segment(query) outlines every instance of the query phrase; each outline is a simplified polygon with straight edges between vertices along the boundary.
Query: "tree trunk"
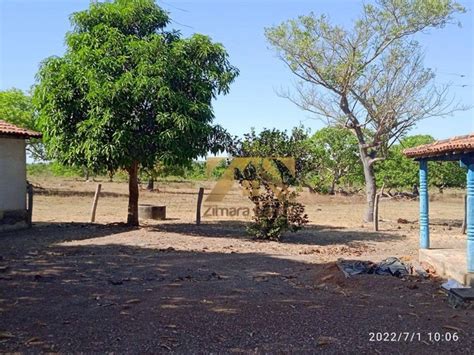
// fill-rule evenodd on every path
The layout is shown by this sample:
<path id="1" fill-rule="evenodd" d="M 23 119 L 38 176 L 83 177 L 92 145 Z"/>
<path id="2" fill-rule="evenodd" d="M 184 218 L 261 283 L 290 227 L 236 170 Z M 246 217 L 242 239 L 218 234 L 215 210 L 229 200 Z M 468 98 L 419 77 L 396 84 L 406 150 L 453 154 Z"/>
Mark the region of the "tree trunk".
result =
<path id="1" fill-rule="evenodd" d="M 335 193 L 336 178 L 333 178 L 331 184 L 330 190 L 329 193 L 330 195 L 334 195 Z"/>
<path id="2" fill-rule="evenodd" d="M 373 222 L 374 218 L 374 208 L 376 192 L 376 188 L 375 175 L 374 171 L 373 166 L 370 161 L 370 157 L 369 157 L 361 150 L 361 158 L 363 166 L 366 193 L 367 207 L 364 220 L 367 222 Z"/>
<path id="3" fill-rule="evenodd" d="M 129 174 L 129 200 L 128 209 L 127 224 L 131 226 L 139 226 L 138 211 L 138 201 L 139 197 L 138 178 L 138 162 L 133 162 L 131 166 L 127 170 Z"/>
<path id="4" fill-rule="evenodd" d="M 340 101 L 340 108 L 346 115 L 350 124 L 346 126 L 353 130 L 358 141 L 359 146 L 360 158 L 363 165 L 365 183 L 367 203 L 367 208 L 365 218 L 365 222 L 373 222 L 374 218 L 374 208 L 376 192 L 375 174 L 373 167 L 373 158 L 369 152 L 366 145 L 366 141 L 363 130 L 356 117 L 350 109 L 347 97 L 343 95 Z"/>
<path id="5" fill-rule="evenodd" d="M 151 176 L 148 180 L 147 186 L 147 190 L 149 191 L 153 191 L 154 189 L 154 180 Z"/>

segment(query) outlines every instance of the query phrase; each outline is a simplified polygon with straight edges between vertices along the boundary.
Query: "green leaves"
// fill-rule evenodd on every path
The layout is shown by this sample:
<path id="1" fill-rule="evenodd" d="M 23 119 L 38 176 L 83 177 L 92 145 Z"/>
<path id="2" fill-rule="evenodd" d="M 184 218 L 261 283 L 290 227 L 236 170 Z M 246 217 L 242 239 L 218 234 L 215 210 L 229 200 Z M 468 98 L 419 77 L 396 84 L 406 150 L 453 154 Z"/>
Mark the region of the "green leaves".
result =
<path id="1" fill-rule="evenodd" d="M 44 61 L 38 74 L 35 98 L 49 153 L 63 163 L 84 166 L 96 171 L 125 169 L 133 162 L 139 162 L 142 167 L 151 168 L 159 161 L 183 163 L 224 146 L 218 139 L 224 139 L 225 135 L 215 135 L 220 129 L 212 124 L 213 117 L 212 100 L 220 93 L 227 93 L 239 71 L 228 62 L 228 56 L 222 45 L 213 43 L 207 36 L 197 35 L 187 39 L 181 39 L 177 31 L 166 32 L 165 27 L 169 20 L 168 15 L 151 0 L 117 0 L 92 4 L 88 10 L 76 13 L 71 16 L 73 31 L 66 35 L 67 52 L 60 58 L 51 57 Z"/>
<path id="2" fill-rule="evenodd" d="M 359 159 L 357 139 L 351 132 L 346 129 L 339 127 L 326 127 L 316 132 L 309 140 L 309 148 L 319 169 L 315 171 L 308 177 L 308 181 L 312 188 L 321 192 L 325 192 L 334 193 L 335 187 L 340 184 L 353 185 L 360 182 L 362 174 L 361 165 Z"/>
<path id="3" fill-rule="evenodd" d="M 170 21 L 167 13 L 155 4 L 154 0 L 117 0 L 110 2 L 93 3 L 88 10 L 79 12 L 72 14 L 70 18 L 74 28 L 74 32 L 89 32 L 100 25 L 118 29 L 126 35 L 133 35 L 139 37 L 144 37 L 163 29 Z"/>
<path id="4" fill-rule="evenodd" d="M 373 4 L 364 5 L 362 13 L 351 26 L 341 27 L 332 23 L 325 17 L 311 14 L 287 21 L 275 27 L 266 29 L 265 34 L 268 41 L 298 80 L 293 94 L 283 94 L 302 109 L 307 111 L 331 126 L 340 126 L 355 133 L 359 149 L 359 157 L 364 166 L 368 204 L 367 220 L 372 220 L 375 194 L 373 164 L 385 158 L 390 146 L 415 126 L 417 122 L 425 118 L 446 116 L 455 111 L 465 109 L 448 98 L 448 86 L 437 86 L 433 79 L 435 74 L 423 67 L 423 52 L 419 44 L 412 40 L 413 35 L 430 29 L 442 27 L 453 20 L 454 15 L 466 10 L 454 0 L 376 0 Z M 331 191 L 337 182 L 337 173 L 332 181 Z M 315 176 L 316 184 L 321 184 L 320 176 Z"/>
<path id="5" fill-rule="evenodd" d="M 292 130 L 290 134 L 288 132 L 275 129 L 265 129 L 258 134 L 252 129 L 250 133 L 244 135 L 243 140 L 234 142 L 234 146 L 231 150 L 232 155 L 242 157 L 253 157 L 268 158 L 275 157 L 279 158 L 288 157 L 295 159 L 295 176 L 291 178 L 291 184 L 304 184 L 306 175 L 312 172 L 316 167 L 312 153 L 308 146 L 308 131 L 301 127 L 297 127 Z M 286 171 L 280 169 L 283 175 Z"/>
<path id="6" fill-rule="evenodd" d="M 414 185 L 418 184 L 418 179 L 419 168 L 418 163 L 406 157 L 403 153 L 404 149 L 415 147 L 420 145 L 434 142 L 434 138 L 428 135 L 416 135 L 403 138 L 399 144 L 392 146 L 389 151 L 387 159 L 376 164 L 375 167 L 377 175 L 377 183 L 380 187 L 384 183 L 387 188 L 410 188 Z M 461 187 L 465 185 L 466 181 L 466 171 L 459 166 L 459 162 L 455 161 L 449 162 L 429 162 L 429 185 L 439 187 Z"/>
<path id="7" fill-rule="evenodd" d="M 20 90 L 15 88 L 8 90 L 0 91 L 0 119 L 1 119 L 24 128 L 36 129 L 36 123 L 34 119 L 34 108 L 30 96 L 24 93 Z"/>
<path id="8" fill-rule="evenodd" d="M 0 91 L 0 119 L 4 120 L 20 127 L 38 131 L 39 129 L 36 112 L 33 105 L 31 96 L 18 89 L 13 88 L 9 90 Z M 27 149 L 34 159 L 45 159 L 44 147 L 40 139 L 30 139 L 28 142 Z"/>

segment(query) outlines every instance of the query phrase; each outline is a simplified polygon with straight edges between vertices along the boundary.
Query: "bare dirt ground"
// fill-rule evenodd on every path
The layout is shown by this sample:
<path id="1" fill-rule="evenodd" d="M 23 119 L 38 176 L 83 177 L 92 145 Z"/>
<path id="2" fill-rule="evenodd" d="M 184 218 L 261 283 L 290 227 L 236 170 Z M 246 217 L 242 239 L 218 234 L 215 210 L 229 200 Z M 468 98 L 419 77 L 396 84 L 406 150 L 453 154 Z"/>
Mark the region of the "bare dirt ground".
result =
<path id="1" fill-rule="evenodd" d="M 437 280 L 404 279 L 382 276 L 362 276 L 345 279 L 335 265 L 337 258 L 379 261 L 391 255 L 414 261 L 418 248 L 418 201 L 382 200 L 380 232 L 374 233 L 371 225 L 361 223 L 364 206 L 363 196 L 322 196 L 303 193 L 301 198 L 305 205 L 312 224 L 299 233 L 286 235 L 282 243 L 254 241 L 245 234 L 245 218 L 241 216 L 204 217 L 202 226 L 194 225 L 197 191 L 200 186 L 210 189 L 211 183 L 163 183 L 158 185 L 159 192 L 142 192 L 140 203 L 166 204 L 168 220 L 164 221 L 145 221 L 140 229 L 130 229 L 116 223 L 125 221 L 127 201 L 125 184 L 104 182 L 95 225 L 87 224 L 95 184 L 69 180 L 32 180 L 36 187 L 34 229 L 0 234 L 0 351 L 53 352 L 203 352 L 277 352 L 380 353 L 388 351 L 394 353 L 471 353 L 474 346 L 474 311 L 450 309 Z M 461 247 L 466 240 L 459 231 L 463 212 L 462 192 L 450 192 L 434 196 L 430 206 L 432 244 L 436 247 Z M 251 207 L 236 188 L 220 203 L 220 207 Z M 371 341 L 371 333 L 394 332 L 387 341 Z M 438 339 L 437 333 L 443 335 L 457 333 L 459 340 Z M 410 223 L 397 223 L 400 218 Z"/>

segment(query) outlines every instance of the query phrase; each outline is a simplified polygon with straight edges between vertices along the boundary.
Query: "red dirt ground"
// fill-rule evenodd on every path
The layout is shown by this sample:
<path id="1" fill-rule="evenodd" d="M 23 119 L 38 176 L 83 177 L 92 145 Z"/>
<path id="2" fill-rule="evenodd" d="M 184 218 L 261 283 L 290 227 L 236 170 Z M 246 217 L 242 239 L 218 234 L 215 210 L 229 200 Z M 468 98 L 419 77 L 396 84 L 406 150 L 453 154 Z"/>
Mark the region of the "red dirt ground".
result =
<path id="1" fill-rule="evenodd" d="M 380 260 L 388 256 L 397 256 L 409 260 L 417 257 L 417 223 L 397 224 L 397 217 L 416 222 L 417 201 L 382 201 L 381 232 L 371 232 L 371 226 L 360 223 L 364 201 L 359 197 L 327 197 L 303 195 L 312 223 L 301 233 L 286 235 L 282 243 L 254 241 L 245 234 L 243 221 L 214 218 L 197 227 L 193 222 L 197 186 L 174 184 L 163 185 L 160 193 L 143 193 L 141 201 L 167 204 L 169 221 L 147 222 L 143 228 L 133 229 L 107 223 L 122 221 L 125 213 L 124 184 L 104 184 L 103 190 L 111 194 L 99 200 L 98 225 L 86 224 L 94 185 L 77 182 L 39 182 L 45 191 L 35 199 L 34 229 L 0 234 L 0 351 L 47 352 L 205 352 L 239 352 L 252 353 L 279 352 L 376 353 L 471 353 L 474 346 L 474 311 L 450 308 L 437 280 L 375 276 L 362 276 L 345 279 L 335 265 L 336 258 Z M 461 245 L 465 237 L 460 235 L 458 226 L 462 210 L 462 194 L 451 194 L 436 198 L 432 205 L 433 241 L 438 246 Z M 371 341 L 371 333 L 391 333 L 388 341 Z M 246 204 L 239 194 L 233 194 L 230 205 Z M 446 339 L 455 333 L 459 336 L 457 341 Z"/>

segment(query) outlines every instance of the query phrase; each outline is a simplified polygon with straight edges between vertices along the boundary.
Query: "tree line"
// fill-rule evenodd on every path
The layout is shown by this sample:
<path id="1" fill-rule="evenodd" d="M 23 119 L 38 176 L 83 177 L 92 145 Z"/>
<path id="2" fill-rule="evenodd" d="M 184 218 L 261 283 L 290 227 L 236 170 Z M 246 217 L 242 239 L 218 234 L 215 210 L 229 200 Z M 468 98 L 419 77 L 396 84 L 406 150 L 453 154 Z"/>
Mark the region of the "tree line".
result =
<path id="1" fill-rule="evenodd" d="M 313 134 L 301 127 L 296 127 L 290 133 L 273 129 L 266 129 L 258 134 L 253 131 L 245 136 L 240 143 L 241 149 L 235 156 L 258 156 L 291 157 L 295 158 L 296 168 L 296 185 L 308 187 L 314 192 L 333 194 L 339 191 L 349 193 L 359 191 L 364 188 L 364 179 L 363 166 L 360 160 L 357 138 L 348 130 L 338 127 L 324 127 Z M 403 137 L 388 149 L 385 159 L 376 163 L 374 169 L 376 180 L 376 185 L 380 187 L 384 186 L 388 191 L 392 189 L 396 191 L 416 191 L 418 183 L 418 163 L 406 157 L 403 153 L 404 149 L 434 142 L 434 137 L 427 135 L 414 135 Z M 429 184 L 442 192 L 443 188 L 454 187 L 464 187 L 466 182 L 466 171 L 456 162 L 429 162 L 430 175 Z"/>
<path id="2" fill-rule="evenodd" d="M 362 181 L 367 197 L 366 221 L 373 221 L 375 194 L 381 183 L 398 188 L 416 183 L 416 166 L 403 159 L 401 148 L 422 138 L 404 138 L 421 119 L 444 116 L 462 108 L 449 98 L 449 86 L 436 85 L 434 71 L 423 66 L 423 49 L 413 36 L 452 23 L 456 15 L 465 12 L 464 7 L 454 0 L 375 0 L 362 6 L 360 15 L 346 27 L 332 23 L 327 16 L 310 13 L 265 30 L 266 39 L 298 81 L 294 90 L 282 94 L 303 109 L 326 122 L 328 127 L 310 136 L 300 127 L 289 133 L 274 129 L 256 133 L 252 131 L 237 141 L 222 127 L 214 123 L 213 101 L 221 94 L 227 94 L 239 71 L 230 61 L 224 46 L 205 35 L 195 34 L 187 38 L 169 26 L 172 18 L 152 0 L 114 0 L 105 2 L 91 2 L 88 9 L 70 15 L 72 29 L 65 36 L 66 51 L 63 55 L 46 58 L 40 66 L 32 92 L 33 102 L 26 101 L 17 90 L 2 95 L 14 106 L 0 104 L 0 117 L 42 132 L 44 145 L 32 143 L 29 148 L 33 154 L 53 160 L 63 165 L 112 175 L 119 171 L 127 171 L 129 184 L 128 225 L 138 225 L 138 179 L 141 173 L 157 175 L 157 167 L 189 165 L 193 160 L 211 153 L 228 152 L 233 156 L 269 155 L 270 153 L 296 157 L 298 182 L 320 191 L 333 192 L 342 186 L 355 186 Z M 454 185 L 459 171 L 452 163 L 434 167 L 434 180 Z M 30 110 L 32 122 L 21 114 L 21 109 Z"/>
<path id="3" fill-rule="evenodd" d="M 254 129 L 240 138 L 234 136 L 228 157 L 223 157 L 218 164 L 209 171 L 204 160 L 195 160 L 179 165 L 156 164 L 153 169 L 143 169 L 139 175 L 139 181 L 149 189 L 153 189 L 153 181 L 172 179 L 201 181 L 219 179 L 234 157 L 290 157 L 295 159 L 295 175 L 291 185 L 298 187 L 307 187 L 312 193 L 331 194 L 341 193 L 346 194 L 358 193 L 364 189 L 363 167 L 361 166 L 356 138 L 347 130 L 336 127 L 325 127 L 313 133 L 303 127 L 296 127 L 290 132 L 274 129 L 265 129 L 258 133 Z M 429 135 L 414 135 L 403 138 L 388 150 L 386 159 L 375 164 L 376 182 L 378 188 L 384 186 L 388 193 L 409 192 L 416 194 L 418 183 L 418 163 L 402 154 L 404 149 L 434 142 L 434 138 Z M 445 162 L 429 162 L 429 185 L 437 189 L 442 193 L 445 188 L 464 188 L 466 183 L 466 172 L 458 162 L 449 161 Z M 85 169 L 64 166 L 57 162 L 31 164 L 28 169 L 31 175 L 49 174 L 59 176 L 73 176 L 87 178 L 87 173 Z M 108 178 L 122 181 L 128 179 L 125 173 L 120 171 Z M 0 95 L 0 106 L 4 95 L 9 92 L 3 91 Z M 106 170 L 97 172 L 107 178 Z"/>

